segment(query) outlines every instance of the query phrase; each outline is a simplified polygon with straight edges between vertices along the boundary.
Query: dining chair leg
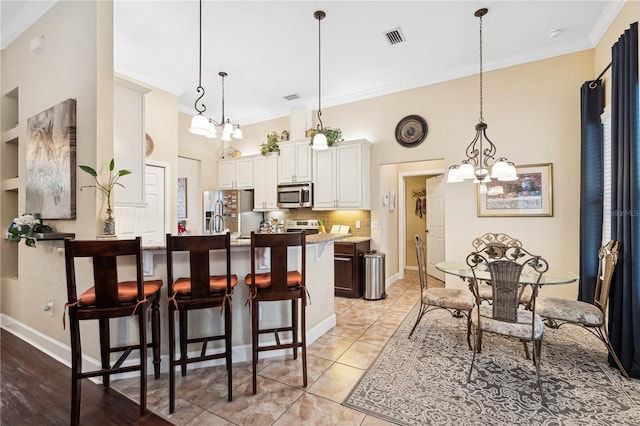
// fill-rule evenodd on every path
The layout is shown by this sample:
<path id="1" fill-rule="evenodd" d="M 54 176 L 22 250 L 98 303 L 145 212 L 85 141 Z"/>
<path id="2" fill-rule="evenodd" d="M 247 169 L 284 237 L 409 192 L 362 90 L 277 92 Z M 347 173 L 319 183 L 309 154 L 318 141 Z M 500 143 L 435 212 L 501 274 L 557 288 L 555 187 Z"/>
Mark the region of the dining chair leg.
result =
<path id="1" fill-rule="evenodd" d="M 258 326 L 258 303 L 254 299 L 251 303 L 252 329 L 252 389 L 254 396 L 257 392 L 257 374 L 258 352 L 258 335 L 259 331 Z"/>
<path id="2" fill-rule="evenodd" d="M 72 375 L 71 379 L 72 383 L 71 398 L 71 416 L 70 423 L 72 426 L 76 426 L 79 424 L 80 414 L 81 392 L 81 381 L 79 377 L 82 370 L 82 355 L 79 326 L 77 320 L 72 319 L 70 313 L 70 329 L 71 357 L 72 367 L 71 371 Z"/>
<path id="3" fill-rule="evenodd" d="M 185 310 L 181 310 L 179 316 L 179 330 L 180 350 L 181 358 L 180 356 L 181 366 L 181 374 L 183 377 L 186 376 L 187 370 L 187 362 L 186 364 L 187 356 L 187 341 L 188 337 L 187 332 L 188 328 L 187 326 L 188 316 L 188 312 Z"/>
<path id="4" fill-rule="evenodd" d="M 292 314 L 291 319 L 292 329 L 292 333 L 293 353 L 293 359 L 295 360 L 297 359 L 298 351 L 296 345 L 298 341 L 298 306 L 297 299 L 291 299 Z"/>
<path id="5" fill-rule="evenodd" d="M 169 319 L 168 341 L 169 347 L 169 413 L 173 414 L 175 410 L 175 319 L 175 312 L 174 307 L 170 305 L 168 313 Z"/>
<path id="6" fill-rule="evenodd" d="M 477 352 L 478 352 L 478 348 L 480 344 L 480 337 L 481 335 L 480 330 L 476 329 L 474 335 L 474 342 L 472 359 L 467 378 L 467 383 L 470 382 L 470 378 L 472 373 L 473 368 Z"/>
<path id="7" fill-rule="evenodd" d="M 306 338 L 306 301 L 304 293 L 301 299 L 301 310 L 300 314 L 301 318 L 301 331 L 302 349 L 303 381 L 303 386 L 307 387 L 308 382 L 307 377 L 307 356 L 306 349 L 307 345 Z"/>
<path id="8" fill-rule="evenodd" d="M 109 319 L 99 319 L 99 339 L 100 343 L 101 363 L 102 369 L 106 370 L 110 368 L 110 340 Z M 103 387 L 109 387 L 110 383 L 110 374 L 102 374 Z"/>
<path id="9" fill-rule="evenodd" d="M 146 309 L 141 308 L 138 313 L 139 331 L 140 365 L 140 400 L 139 407 L 141 416 L 145 415 L 147 404 L 147 349 L 146 326 Z"/>
<path id="10" fill-rule="evenodd" d="M 532 348 L 534 360 L 535 367 L 536 369 L 537 381 L 541 398 L 542 405 L 546 407 L 546 401 L 542 384 L 541 378 L 540 369 L 542 338 L 532 341 Z"/>
<path id="11" fill-rule="evenodd" d="M 151 308 L 151 317 L 152 347 L 154 371 L 154 378 L 159 380 L 160 376 L 160 367 L 161 357 L 160 350 L 161 346 L 160 335 L 160 323 L 159 300 L 159 292 L 155 297 L 152 303 Z"/>
<path id="12" fill-rule="evenodd" d="M 469 350 L 472 350 L 471 341 L 471 314 L 470 312 L 466 314 L 467 320 L 467 341 Z"/>
<path id="13" fill-rule="evenodd" d="M 225 319 L 225 340 L 226 362 L 227 373 L 228 389 L 228 401 L 231 402 L 233 398 L 232 395 L 232 315 L 230 302 L 224 305 Z"/>
<path id="14" fill-rule="evenodd" d="M 622 372 L 626 379 L 630 380 L 630 378 L 624 367 L 622 365 L 613 348 L 608 336 L 607 331 L 602 328 L 597 328 L 597 330 L 599 337 L 604 343 L 610 355 L 611 355 L 620 371 Z"/>
<path id="15" fill-rule="evenodd" d="M 410 338 L 414 332 L 420 322 L 422 318 L 425 313 L 427 307 L 421 301 L 421 305 L 419 311 L 416 321 L 411 331 L 408 336 L 408 338 Z"/>

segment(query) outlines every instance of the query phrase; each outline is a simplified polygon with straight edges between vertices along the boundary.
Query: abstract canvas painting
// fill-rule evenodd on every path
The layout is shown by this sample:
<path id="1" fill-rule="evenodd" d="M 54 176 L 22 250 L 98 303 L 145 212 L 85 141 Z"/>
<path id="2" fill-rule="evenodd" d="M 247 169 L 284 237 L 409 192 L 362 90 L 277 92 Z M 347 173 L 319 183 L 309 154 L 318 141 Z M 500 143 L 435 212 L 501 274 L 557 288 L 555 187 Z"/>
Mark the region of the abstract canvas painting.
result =
<path id="1" fill-rule="evenodd" d="M 26 212 L 40 214 L 42 219 L 76 219 L 76 99 L 68 99 L 28 119 L 27 124 L 26 181 Z"/>

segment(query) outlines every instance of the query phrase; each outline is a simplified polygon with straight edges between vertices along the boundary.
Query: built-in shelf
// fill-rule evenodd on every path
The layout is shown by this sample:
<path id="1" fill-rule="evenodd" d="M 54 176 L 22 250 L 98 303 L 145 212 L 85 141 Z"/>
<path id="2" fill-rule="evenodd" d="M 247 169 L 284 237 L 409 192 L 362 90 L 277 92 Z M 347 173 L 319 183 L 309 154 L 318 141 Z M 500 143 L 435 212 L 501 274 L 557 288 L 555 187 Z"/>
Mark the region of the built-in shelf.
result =
<path id="1" fill-rule="evenodd" d="M 6 131 L 2 134 L 2 141 L 6 143 L 18 144 L 18 141 L 19 127 L 17 126 L 13 128 Z"/>
<path id="2" fill-rule="evenodd" d="M 75 239 L 75 233 L 48 232 L 50 233 L 35 233 L 33 234 L 36 240 L 63 240 L 67 238 Z"/>
<path id="3" fill-rule="evenodd" d="M 3 180 L 2 185 L 2 189 L 5 191 L 18 191 L 19 180 L 18 176 L 14 178 L 6 179 Z"/>

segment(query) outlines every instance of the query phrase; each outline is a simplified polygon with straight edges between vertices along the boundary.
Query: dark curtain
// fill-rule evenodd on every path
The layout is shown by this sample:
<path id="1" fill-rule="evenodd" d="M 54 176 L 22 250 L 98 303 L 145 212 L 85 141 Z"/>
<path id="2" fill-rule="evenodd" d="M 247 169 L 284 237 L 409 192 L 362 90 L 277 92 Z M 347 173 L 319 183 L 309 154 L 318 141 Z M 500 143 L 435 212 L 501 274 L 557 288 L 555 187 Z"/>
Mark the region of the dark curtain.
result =
<path id="1" fill-rule="evenodd" d="M 580 231 L 579 274 L 580 278 L 578 300 L 593 303 L 598 262 L 597 254 L 601 244 L 603 215 L 602 211 L 603 201 L 603 136 L 600 116 L 602 112 L 603 97 L 602 80 L 584 82 L 581 88 L 581 165 L 580 188 Z"/>
<path id="2" fill-rule="evenodd" d="M 640 379 L 640 141 L 638 67 L 638 24 L 636 21 L 620 38 L 612 48 L 612 102 L 611 106 L 612 142 L 612 238 L 620 241 L 620 255 L 610 291 L 609 312 L 609 333 L 612 344 L 622 364 L 630 376 Z M 610 365 L 615 366 L 610 355 L 609 359 Z"/>

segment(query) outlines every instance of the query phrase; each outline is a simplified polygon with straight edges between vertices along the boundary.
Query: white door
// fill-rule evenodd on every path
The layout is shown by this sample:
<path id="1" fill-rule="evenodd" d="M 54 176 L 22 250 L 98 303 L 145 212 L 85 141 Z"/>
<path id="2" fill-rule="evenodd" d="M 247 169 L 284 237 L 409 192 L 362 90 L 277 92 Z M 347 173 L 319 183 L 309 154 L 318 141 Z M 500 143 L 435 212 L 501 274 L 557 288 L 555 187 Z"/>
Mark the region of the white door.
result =
<path id="1" fill-rule="evenodd" d="M 435 264 L 444 260 L 444 249 L 445 245 L 444 236 L 444 194 L 443 189 L 444 175 L 438 175 L 426 179 L 427 199 L 427 220 L 426 224 L 427 262 L 427 273 L 440 280 L 445 281 L 444 273 L 435 268 Z"/>
<path id="2" fill-rule="evenodd" d="M 151 165 L 145 165 L 145 196 L 146 208 L 141 210 L 142 219 L 141 224 L 143 245 L 150 246 L 158 245 L 160 246 L 164 245 L 166 231 L 165 228 L 165 168 Z"/>

